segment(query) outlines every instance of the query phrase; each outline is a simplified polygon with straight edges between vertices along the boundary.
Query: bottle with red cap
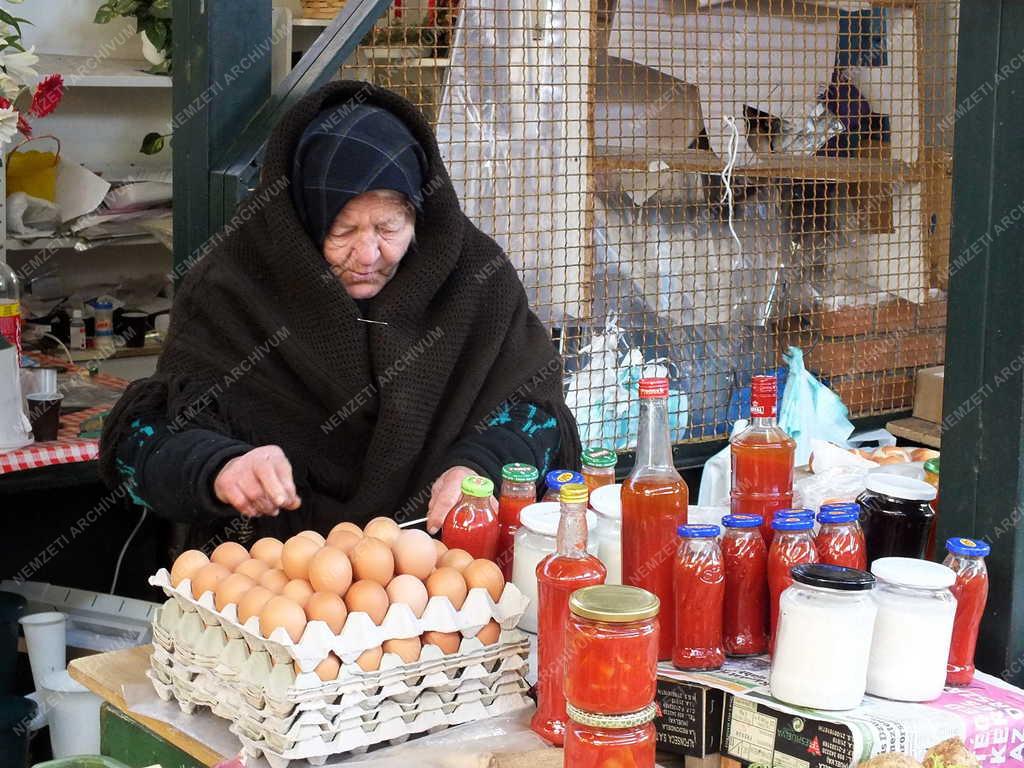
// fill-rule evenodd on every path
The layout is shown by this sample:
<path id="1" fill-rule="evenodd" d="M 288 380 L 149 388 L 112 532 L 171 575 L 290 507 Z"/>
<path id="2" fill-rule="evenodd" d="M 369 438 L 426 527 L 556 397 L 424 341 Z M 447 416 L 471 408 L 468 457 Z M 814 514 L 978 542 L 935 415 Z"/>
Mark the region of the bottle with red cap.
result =
<path id="1" fill-rule="evenodd" d="M 621 539 L 623 584 L 647 589 L 659 598 L 662 612 L 659 642 L 659 660 L 672 659 L 676 621 L 673 576 L 673 569 L 677 545 L 677 528 L 686 524 L 689 498 L 687 485 L 675 468 L 669 431 L 667 400 L 669 392 L 668 378 L 646 378 L 639 381 L 640 419 L 635 464 L 621 491 L 622 526 Z"/>
<path id="2" fill-rule="evenodd" d="M 763 521 L 761 532 L 766 544 L 770 546 L 774 532 L 770 526 L 775 512 L 792 506 L 792 490 L 796 442 L 777 425 L 777 382 L 775 376 L 753 376 L 751 386 L 751 423 L 746 429 L 731 438 L 731 513 L 735 515 L 743 514 L 760 515 Z"/>

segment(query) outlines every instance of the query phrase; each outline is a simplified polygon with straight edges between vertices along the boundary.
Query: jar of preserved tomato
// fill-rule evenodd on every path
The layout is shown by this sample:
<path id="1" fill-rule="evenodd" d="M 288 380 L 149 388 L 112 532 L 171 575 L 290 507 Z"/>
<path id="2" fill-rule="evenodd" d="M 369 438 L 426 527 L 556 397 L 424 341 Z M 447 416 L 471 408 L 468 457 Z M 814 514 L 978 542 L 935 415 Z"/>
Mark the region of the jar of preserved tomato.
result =
<path id="1" fill-rule="evenodd" d="M 543 502 L 559 501 L 560 491 L 563 485 L 570 484 L 586 484 L 582 474 L 570 470 L 560 469 L 556 469 L 547 473 L 545 477 L 546 491 L 542 499 Z"/>
<path id="2" fill-rule="evenodd" d="M 592 448 L 583 451 L 581 458 L 582 468 L 582 474 L 591 493 L 599 487 L 615 483 L 615 469 L 618 457 L 615 451 L 607 448 Z"/>
<path id="3" fill-rule="evenodd" d="M 520 525 L 520 513 L 523 508 L 536 502 L 537 491 L 536 484 L 540 474 L 535 467 L 524 463 L 509 463 L 502 468 L 502 480 L 499 498 L 499 518 L 500 532 L 498 546 L 498 555 L 496 561 L 502 571 L 506 581 L 512 579 L 514 548 L 514 536 Z"/>
<path id="4" fill-rule="evenodd" d="M 583 710 L 605 714 L 623 714 L 638 711 L 655 700 L 658 654 L 658 598 L 646 590 L 628 586 L 599 585 L 576 590 L 570 599 L 566 644 L 565 696 L 569 703 Z"/>
<path id="5" fill-rule="evenodd" d="M 614 766 L 628 766 L 632 768 L 653 768 L 655 764 L 656 742 L 656 732 L 653 721 L 657 714 L 657 706 L 652 704 L 639 711 L 625 715 L 610 715 L 590 713 L 568 705 L 569 722 L 566 732 L 564 752 L 564 764 L 573 768 L 610 768 Z"/>
<path id="6" fill-rule="evenodd" d="M 717 540 L 720 530 L 718 525 L 684 525 L 678 527 L 678 534 L 681 538 L 674 565 L 674 585 L 676 626 L 672 660 L 674 666 L 681 669 L 717 669 L 724 663 L 723 632 L 723 619 L 725 584 L 721 549 Z"/>
<path id="7" fill-rule="evenodd" d="M 493 481 L 480 476 L 472 475 L 465 478 L 461 483 L 462 497 L 459 503 L 446 517 L 442 531 L 442 541 L 450 549 L 456 548 L 463 549 L 477 559 L 494 560 L 497 555 L 500 527 L 499 520 L 490 504 L 494 489 Z"/>
<path id="8" fill-rule="evenodd" d="M 923 481 L 886 473 L 868 473 L 866 481 L 866 490 L 857 499 L 861 512 L 861 522 L 866 538 L 868 562 L 887 557 L 925 558 L 928 541 L 934 521 L 934 511 L 929 504 L 936 498 L 936 489 Z"/>
<path id="9" fill-rule="evenodd" d="M 793 517 L 776 517 L 772 524 L 775 535 L 769 550 L 767 572 L 770 597 L 770 632 L 769 651 L 774 647 L 777 629 L 779 602 L 781 595 L 793 583 L 790 571 L 793 566 L 801 564 L 818 562 L 818 556 L 812 535 L 813 519 L 802 516 Z"/>
<path id="10" fill-rule="evenodd" d="M 854 502 L 822 505 L 817 518 L 820 525 L 819 532 L 815 539 L 815 543 L 821 563 L 863 570 L 867 567 L 867 555 L 864 535 L 859 523 L 859 505 Z"/>
<path id="11" fill-rule="evenodd" d="M 760 532 L 762 521 L 761 515 L 727 515 L 721 519 L 725 530 L 721 544 L 725 581 L 723 609 L 723 646 L 728 656 L 747 656 L 765 653 L 768 648 L 767 620 L 769 601 L 767 578 L 767 548 Z"/>
<path id="12" fill-rule="evenodd" d="M 957 601 L 957 606 L 947 669 L 947 686 L 967 686 L 973 679 L 975 671 L 974 659 L 980 623 L 986 606 L 989 587 L 989 580 L 984 558 L 990 554 L 990 547 L 986 542 L 964 538 L 950 538 L 946 546 L 949 553 L 943 564 L 956 574 L 956 582 L 951 590 Z"/>

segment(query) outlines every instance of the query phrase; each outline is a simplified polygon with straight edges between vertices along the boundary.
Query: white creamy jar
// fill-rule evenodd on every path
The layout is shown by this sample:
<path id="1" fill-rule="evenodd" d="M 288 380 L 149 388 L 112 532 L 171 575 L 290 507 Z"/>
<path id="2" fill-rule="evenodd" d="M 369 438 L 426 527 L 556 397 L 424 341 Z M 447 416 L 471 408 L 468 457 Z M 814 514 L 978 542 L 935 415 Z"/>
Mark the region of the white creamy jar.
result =
<path id="1" fill-rule="evenodd" d="M 621 526 L 621 483 L 597 488 L 590 494 L 590 505 L 597 514 L 598 518 L 597 536 L 598 540 L 598 548 L 597 555 L 607 569 L 606 585 L 622 585 Z"/>

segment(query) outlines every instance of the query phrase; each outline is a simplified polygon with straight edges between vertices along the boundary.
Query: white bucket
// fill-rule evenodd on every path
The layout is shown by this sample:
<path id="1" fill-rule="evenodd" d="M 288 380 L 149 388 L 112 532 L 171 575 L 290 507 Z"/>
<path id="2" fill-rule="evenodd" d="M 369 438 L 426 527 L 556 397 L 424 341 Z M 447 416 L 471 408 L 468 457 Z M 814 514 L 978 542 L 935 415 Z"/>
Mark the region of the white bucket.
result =
<path id="1" fill-rule="evenodd" d="M 54 758 L 63 758 L 77 755 L 100 754 L 100 707 L 103 700 L 72 679 L 66 670 L 49 673 L 43 680 L 41 691 L 49 713 L 50 738 Z"/>
<path id="2" fill-rule="evenodd" d="M 45 612 L 26 615 L 19 620 L 24 632 L 33 681 L 36 691 L 41 689 L 43 679 L 52 672 L 66 669 L 67 664 L 66 655 L 66 615 L 59 612 Z"/>

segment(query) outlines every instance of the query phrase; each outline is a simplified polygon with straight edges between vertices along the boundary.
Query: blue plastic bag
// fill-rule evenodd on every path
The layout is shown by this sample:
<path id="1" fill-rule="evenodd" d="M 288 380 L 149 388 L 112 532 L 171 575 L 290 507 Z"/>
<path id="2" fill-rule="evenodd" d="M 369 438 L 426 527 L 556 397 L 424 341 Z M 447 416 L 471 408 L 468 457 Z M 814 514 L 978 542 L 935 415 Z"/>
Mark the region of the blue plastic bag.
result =
<path id="1" fill-rule="evenodd" d="M 822 439 L 846 447 L 855 426 L 848 419 L 848 409 L 838 396 L 804 368 L 802 351 L 796 347 L 789 347 L 784 358 L 789 369 L 778 415 L 778 423 L 797 443 L 795 462 L 797 466 L 807 464 L 812 451 L 812 438 Z"/>

